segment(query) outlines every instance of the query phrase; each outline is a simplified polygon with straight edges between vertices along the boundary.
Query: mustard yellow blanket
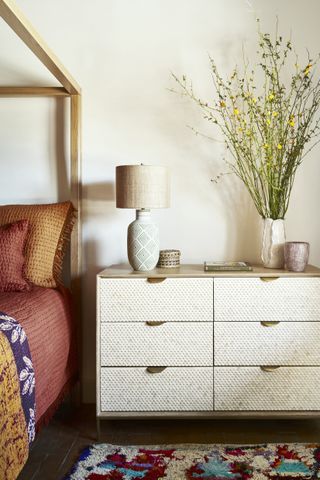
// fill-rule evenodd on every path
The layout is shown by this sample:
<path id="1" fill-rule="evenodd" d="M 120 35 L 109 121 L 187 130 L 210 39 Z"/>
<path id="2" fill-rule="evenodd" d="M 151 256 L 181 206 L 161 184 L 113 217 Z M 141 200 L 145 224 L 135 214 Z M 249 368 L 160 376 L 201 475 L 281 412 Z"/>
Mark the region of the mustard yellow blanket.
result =
<path id="1" fill-rule="evenodd" d="M 35 435 L 35 416 L 34 389 L 35 385 L 34 374 L 29 348 L 25 332 L 17 321 L 5 314 L 0 313 L 0 480 L 15 480 L 22 469 L 28 457 L 30 444 L 33 440 Z"/>

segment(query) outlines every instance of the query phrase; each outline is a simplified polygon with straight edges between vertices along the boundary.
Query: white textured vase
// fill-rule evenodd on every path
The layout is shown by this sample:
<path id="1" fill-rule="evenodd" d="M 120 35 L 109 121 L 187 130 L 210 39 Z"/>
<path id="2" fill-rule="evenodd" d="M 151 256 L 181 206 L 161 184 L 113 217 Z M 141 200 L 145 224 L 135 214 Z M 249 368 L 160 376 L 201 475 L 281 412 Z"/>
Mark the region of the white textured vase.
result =
<path id="1" fill-rule="evenodd" d="M 156 223 L 152 222 L 151 218 L 150 211 L 146 210 L 136 210 L 136 220 L 131 223 L 128 227 L 127 246 L 129 263 L 135 271 L 148 271 L 154 269 L 159 259 L 159 230 Z"/>
<path id="2" fill-rule="evenodd" d="M 286 240 L 285 235 L 285 225 L 283 219 L 278 219 L 274 220 L 270 218 L 266 218 L 264 221 L 263 229 L 262 248 L 261 257 L 264 267 L 269 268 L 284 268 L 284 245 Z"/>

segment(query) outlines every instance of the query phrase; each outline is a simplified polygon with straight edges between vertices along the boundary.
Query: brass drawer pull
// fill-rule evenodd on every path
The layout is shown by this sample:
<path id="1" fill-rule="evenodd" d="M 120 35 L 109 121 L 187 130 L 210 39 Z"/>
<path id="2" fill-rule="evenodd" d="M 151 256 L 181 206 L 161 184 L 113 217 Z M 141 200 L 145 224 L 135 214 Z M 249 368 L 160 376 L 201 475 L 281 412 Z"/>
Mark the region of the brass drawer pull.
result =
<path id="1" fill-rule="evenodd" d="M 146 321 L 146 325 L 149 326 L 160 326 L 166 323 L 167 322 L 161 321 Z"/>
<path id="2" fill-rule="evenodd" d="M 155 277 L 148 277 L 147 280 L 148 283 L 157 284 L 157 283 L 161 283 L 166 280 L 166 277 L 161 278 Z"/>
<path id="3" fill-rule="evenodd" d="M 276 280 L 280 278 L 278 277 L 260 277 L 260 280 L 264 282 L 271 282 Z"/>
<path id="4" fill-rule="evenodd" d="M 146 370 L 149 373 L 154 374 L 163 372 L 167 367 L 147 367 Z"/>
<path id="5" fill-rule="evenodd" d="M 260 324 L 265 327 L 270 327 L 278 325 L 281 322 L 279 321 L 261 321 Z"/>
<path id="6" fill-rule="evenodd" d="M 265 372 L 272 372 L 280 368 L 280 366 L 260 366 L 260 369 Z"/>

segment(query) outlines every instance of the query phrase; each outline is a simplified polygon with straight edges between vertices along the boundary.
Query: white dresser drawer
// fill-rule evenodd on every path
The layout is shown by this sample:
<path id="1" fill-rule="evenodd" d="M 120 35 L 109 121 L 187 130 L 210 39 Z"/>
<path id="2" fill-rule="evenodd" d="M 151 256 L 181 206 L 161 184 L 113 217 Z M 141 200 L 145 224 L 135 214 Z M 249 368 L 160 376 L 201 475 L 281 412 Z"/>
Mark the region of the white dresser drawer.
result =
<path id="1" fill-rule="evenodd" d="M 170 367 L 159 373 L 148 373 L 146 368 L 123 368 L 101 368 L 101 389 L 100 396 L 102 412 L 151 411 L 213 411 L 213 368 L 206 367 L 192 368 L 180 368 Z"/>
<path id="2" fill-rule="evenodd" d="M 279 278 L 272 281 L 264 281 L 259 278 L 216 278 L 214 281 L 214 296 L 215 312 L 214 317 L 215 321 L 316 321 L 320 321 L 320 278 Z"/>
<path id="3" fill-rule="evenodd" d="M 320 366 L 320 322 L 280 322 L 279 324 L 271 326 L 264 326 L 259 322 L 217 322 L 214 326 L 214 353 L 215 365 L 220 366 L 262 365 L 313 366 Z"/>
<path id="4" fill-rule="evenodd" d="M 273 371 L 269 372 L 262 371 L 260 367 L 215 367 L 214 372 L 214 380 L 215 410 L 220 411 L 277 411 L 320 410 L 320 368 L 316 367 L 282 367 Z"/>
<path id="5" fill-rule="evenodd" d="M 213 322 L 213 278 L 167 278 L 160 283 L 149 283 L 147 278 L 128 279 L 100 278 L 98 286 L 99 290 L 101 322 L 158 321 L 200 321 Z"/>
<path id="6" fill-rule="evenodd" d="M 148 365 L 153 366 L 157 365 L 170 366 L 213 366 L 213 322 L 170 322 L 155 326 L 140 322 L 122 323 L 116 323 L 106 322 L 101 325 L 101 366 L 141 366 Z"/>

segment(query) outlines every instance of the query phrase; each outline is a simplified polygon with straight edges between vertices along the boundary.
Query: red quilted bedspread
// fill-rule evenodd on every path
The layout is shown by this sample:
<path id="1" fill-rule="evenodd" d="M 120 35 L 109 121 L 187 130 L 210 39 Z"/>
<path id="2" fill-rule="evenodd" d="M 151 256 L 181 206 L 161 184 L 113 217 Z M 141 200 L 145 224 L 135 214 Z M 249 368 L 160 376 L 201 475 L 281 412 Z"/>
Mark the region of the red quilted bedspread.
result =
<path id="1" fill-rule="evenodd" d="M 76 335 L 71 313 L 70 300 L 67 294 L 54 289 L 35 287 L 29 292 L 20 292 L 0 293 L 0 310 L 13 317 L 20 323 L 26 332 L 30 348 L 35 374 L 36 421 L 38 426 L 45 421 L 49 419 L 62 396 L 75 379 L 77 373 L 76 350 Z"/>

